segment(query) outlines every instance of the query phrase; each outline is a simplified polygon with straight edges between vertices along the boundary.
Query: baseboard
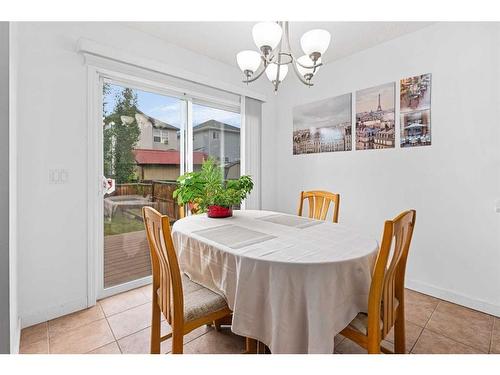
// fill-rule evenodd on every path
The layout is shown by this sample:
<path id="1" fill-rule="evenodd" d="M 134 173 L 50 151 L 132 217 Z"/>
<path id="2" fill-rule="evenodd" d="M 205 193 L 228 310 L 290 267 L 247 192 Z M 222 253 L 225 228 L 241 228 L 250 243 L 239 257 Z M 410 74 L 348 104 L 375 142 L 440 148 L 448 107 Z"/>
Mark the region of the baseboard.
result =
<path id="1" fill-rule="evenodd" d="M 78 311 L 82 310 L 87 308 L 87 297 L 75 300 L 63 304 L 50 307 L 46 309 L 28 313 L 21 316 L 22 320 L 22 328 L 24 328 L 69 314 Z"/>
<path id="2" fill-rule="evenodd" d="M 21 326 L 21 319 L 19 318 L 16 326 L 13 333 L 11 334 L 10 351 L 11 354 L 19 354 L 20 346 Z"/>
<path id="3" fill-rule="evenodd" d="M 451 302 L 476 310 L 499 317 L 500 317 L 500 305 L 496 305 L 485 301 L 472 298 L 455 292 L 437 287 L 420 281 L 407 279 L 405 282 L 405 286 L 409 289 Z"/>

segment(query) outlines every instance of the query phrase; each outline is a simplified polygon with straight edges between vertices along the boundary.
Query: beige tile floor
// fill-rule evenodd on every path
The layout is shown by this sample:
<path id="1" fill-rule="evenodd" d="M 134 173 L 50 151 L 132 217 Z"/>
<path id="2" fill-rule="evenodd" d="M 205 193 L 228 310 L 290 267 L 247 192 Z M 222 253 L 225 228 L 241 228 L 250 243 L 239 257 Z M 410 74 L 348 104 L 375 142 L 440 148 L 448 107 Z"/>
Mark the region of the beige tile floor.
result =
<path id="1" fill-rule="evenodd" d="M 24 329 L 21 335 L 21 353 L 51 353 L 140 354 L 149 352 L 151 296 L 151 286 L 146 286 L 99 301 L 94 307 Z M 407 344 L 407 352 L 420 354 L 427 353 L 493 353 L 500 354 L 500 319 L 492 316 L 409 290 L 406 294 Z M 202 327 L 185 336 L 184 353 L 243 353 L 245 346 L 245 339 L 234 334 L 227 327 L 218 332 L 209 327 Z M 367 353 L 351 341 L 339 335 L 335 337 L 335 353 L 345 354 Z M 393 335 L 389 334 L 382 344 L 389 349 L 393 349 Z M 170 339 L 162 343 L 162 353 L 170 352 Z M 162 327 L 163 334 L 168 333 L 171 327 L 164 321 Z"/>

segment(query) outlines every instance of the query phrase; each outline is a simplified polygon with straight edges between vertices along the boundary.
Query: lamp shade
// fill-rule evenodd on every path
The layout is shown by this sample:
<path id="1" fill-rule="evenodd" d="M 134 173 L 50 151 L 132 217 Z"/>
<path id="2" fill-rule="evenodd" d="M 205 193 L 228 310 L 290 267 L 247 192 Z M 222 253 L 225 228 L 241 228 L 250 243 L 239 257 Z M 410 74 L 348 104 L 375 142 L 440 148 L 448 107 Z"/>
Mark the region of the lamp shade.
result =
<path id="1" fill-rule="evenodd" d="M 276 80 L 277 74 L 278 65 L 276 63 L 272 63 L 267 66 L 266 70 L 266 74 L 269 80 L 272 82 Z M 281 65 L 280 67 L 279 78 L 279 82 L 283 81 L 286 76 L 288 72 L 288 66 L 286 65 Z"/>
<path id="2" fill-rule="evenodd" d="M 315 29 L 307 32 L 300 38 L 301 46 L 305 54 L 309 56 L 314 53 L 324 54 L 328 47 L 331 39 L 331 35 L 328 31 L 321 29 Z"/>
<path id="3" fill-rule="evenodd" d="M 244 72 L 249 70 L 252 74 L 258 69 L 261 63 L 261 58 L 259 53 L 255 51 L 249 50 L 245 50 L 238 53 L 236 57 L 239 68 Z"/>
<path id="4" fill-rule="evenodd" d="M 315 65 L 315 64 L 311 58 L 307 55 L 303 55 L 297 59 L 296 66 L 301 76 L 305 78 L 308 74 L 314 75 L 318 71 L 320 67 L 316 67 L 315 69 L 311 68 L 304 68 L 304 66 L 309 67 L 311 67 Z M 316 65 L 317 64 L 321 63 L 321 58 L 320 58 L 316 61 Z"/>
<path id="5" fill-rule="evenodd" d="M 252 35 L 255 43 L 260 50 L 262 47 L 267 46 L 273 49 L 278 45 L 282 37 L 283 30 L 278 23 L 272 22 L 262 22 L 254 25 L 252 31 Z"/>

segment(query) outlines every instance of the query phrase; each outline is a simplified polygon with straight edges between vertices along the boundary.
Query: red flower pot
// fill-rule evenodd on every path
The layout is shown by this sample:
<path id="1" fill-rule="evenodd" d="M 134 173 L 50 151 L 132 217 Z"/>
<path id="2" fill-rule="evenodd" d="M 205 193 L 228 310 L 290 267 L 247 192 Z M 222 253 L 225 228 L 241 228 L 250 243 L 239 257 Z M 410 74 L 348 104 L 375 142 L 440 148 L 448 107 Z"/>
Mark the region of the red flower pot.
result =
<path id="1" fill-rule="evenodd" d="M 208 217 L 213 218 L 223 218 L 230 217 L 233 215 L 232 208 L 230 207 L 225 207 L 216 205 L 212 205 L 208 207 L 208 214 L 207 212 Z"/>

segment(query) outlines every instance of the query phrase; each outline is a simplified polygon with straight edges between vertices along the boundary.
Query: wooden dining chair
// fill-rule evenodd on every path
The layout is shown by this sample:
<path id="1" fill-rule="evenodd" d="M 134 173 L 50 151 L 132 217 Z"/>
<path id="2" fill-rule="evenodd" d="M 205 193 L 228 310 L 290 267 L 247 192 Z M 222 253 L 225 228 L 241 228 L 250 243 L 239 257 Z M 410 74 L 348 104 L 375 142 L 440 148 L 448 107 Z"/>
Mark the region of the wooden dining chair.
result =
<path id="1" fill-rule="evenodd" d="M 367 350 L 370 355 L 381 352 L 392 353 L 388 350 L 381 347 L 381 342 L 394 326 L 395 353 L 404 354 L 406 350 L 405 345 L 404 281 L 405 277 L 406 264 L 416 218 L 416 210 L 409 210 L 398 215 L 394 220 L 386 220 L 381 244 L 374 267 L 368 300 L 368 313 L 360 313 L 340 334 L 353 341 Z"/>
<path id="2" fill-rule="evenodd" d="M 179 215 L 179 219 L 186 217 L 186 209 L 187 209 L 186 205 L 180 205 L 178 206 L 179 212 L 178 210 Z M 198 205 L 196 204 L 192 205 L 189 206 L 191 206 L 190 211 L 191 214 L 197 214 L 199 210 Z"/>
<path id="3" fill-rule="evenodd" d="M 330 203 L 333 202 L 333 222 L 338 223 L 339 208 L 340 200 L 340 196 L 341 195 L 325 191 L 301 191 L 298 212 L 298 216 L 302 216 L 303 207 L 305 199 L 308 199 L 309 209 L 308 217 L 320 220 L 325 220 L 328 214 Z"/>
<path id="4" fill-rule="evenodd" d="M 151 343 L 150 350 L 152 354 L 160 354 L 160 343 L 172 337 L 172 354 L 183 354 L 183 336 L 193 330 L 197 328 L 230 315 L 231 311 L 223 297 L 200 285 L 191 281 L 187 276 L 181 274 L 174 245 L 172 240 L 168 216 L 161 214 L 153 208 L 144 206 L 142 212 L 150 251 L 153 277 Z M 161 337 L 161 313 L 172 328 L 172 332 Z"/>

